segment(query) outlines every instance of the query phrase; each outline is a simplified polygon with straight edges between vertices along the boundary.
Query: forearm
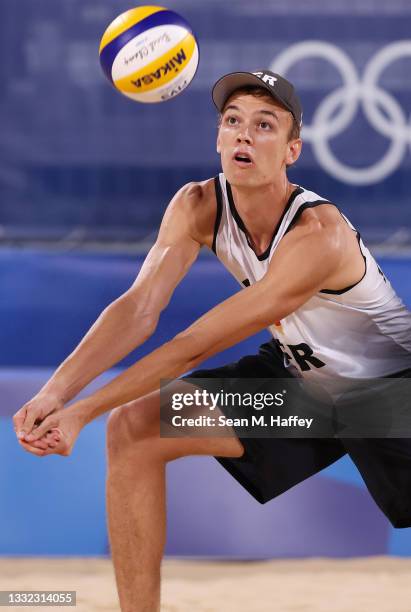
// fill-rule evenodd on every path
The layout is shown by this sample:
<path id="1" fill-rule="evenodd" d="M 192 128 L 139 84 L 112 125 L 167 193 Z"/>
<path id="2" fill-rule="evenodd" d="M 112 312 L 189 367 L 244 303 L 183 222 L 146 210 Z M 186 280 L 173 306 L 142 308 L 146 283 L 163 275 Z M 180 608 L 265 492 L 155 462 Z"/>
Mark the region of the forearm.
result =
<path id="1" fill-rule="evenodd" d="M 106 308 L 77 347 L 59 367 L 40 392 L 55 395 L 65 403 L 72 399 L 90 382 L 100 374 L 110 368 L 143 342 L 154 332 L 157 321 L 151 314 L 144 313 L 142 309 L 137 306 L 135 302 L 122 296 Z"/>
<path id="2" fill-rule="evenodd" d="M 92 395 L 76 404 L 75 409 L 85 424 L 107 411 L 136 399 L 159 388 L 160 380 L 173 379 L 186 372 L 217 352 L 224 350 L 265 327 L 271 320 L 267 307 L 263 307 L 263 312 L 258 312 L 250 306 L 254 295 L 244 291 L 233 296 L 207 313 L 183 332 L 142 359 Z M 258 299 L 256 303 L 262 305 L 270 302 Z M 238 301 L 240 308 L 236 307 Z"/>
<path id="3" fill-rule="evenodd" d="M 81 414 L 81 420 L 85 424 L 107 411 L 143 396 L 159 388 L 161 379 L 173 379 L 184 373 L 193 367 L 203 359 L 202 355 L 196 355 L 193 351 L 193 346 L 188 338 L 177 336 L 136 363 L 92 395 L 76 403 L 73 408 Z"/>
<path id="4" fill-rule="evenodd" d="M 254 322 L 250 325 L 239 326 L 235 331 L 230 330 L 225 320 L 223 326 L 213 335 L 207 328 L 199 329 L 204 324 L 199 324 L 196 332 L 192 333 L 190 328 L 163 345 L 136 363 L 92 395 L 78 402 L 73 406 L 83 424 L 87 424 L 95 418 L 107 411 L 137 399 L 159 388 L 161 380 L 167 380 L 176 378 L 199 364 L 219 351 L 224 350 L 263 328 L 265 324 Z"/>

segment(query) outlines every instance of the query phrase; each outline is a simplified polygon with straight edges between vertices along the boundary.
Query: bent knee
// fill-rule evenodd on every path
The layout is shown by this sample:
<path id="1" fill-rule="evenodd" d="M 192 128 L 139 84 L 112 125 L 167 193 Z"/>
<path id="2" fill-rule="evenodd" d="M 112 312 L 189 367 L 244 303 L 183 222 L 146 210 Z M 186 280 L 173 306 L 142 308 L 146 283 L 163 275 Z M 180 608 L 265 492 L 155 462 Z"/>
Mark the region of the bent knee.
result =
<path id="1" fill-rule="evenodd" d="M 158 428 L 158 418 L 155 412 L 144 402 L 144 398 L 130 403 L 112 410 L 107 421 L 107 445 L 109 451 L 115 451 L 121 448 L 123 449 L 152 437 L 156 427 Z"/>

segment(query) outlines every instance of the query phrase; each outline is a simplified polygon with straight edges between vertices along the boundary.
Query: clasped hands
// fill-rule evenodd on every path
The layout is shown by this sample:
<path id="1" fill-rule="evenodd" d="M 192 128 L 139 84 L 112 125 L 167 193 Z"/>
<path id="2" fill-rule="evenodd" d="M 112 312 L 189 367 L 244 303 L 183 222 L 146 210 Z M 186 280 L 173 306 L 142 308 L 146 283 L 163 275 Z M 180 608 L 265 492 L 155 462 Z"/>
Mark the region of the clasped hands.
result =
<path id="1" fill-rule="evenodd" d="M 64 404 L 61 399 L 51 394 L 40 393 L 24 405 L 13 417 L 14 428 L 19 444 L 27 451 L 38 456 L 44 456 L 54 454 L 69 456 L 79 433 L 85 424 L 78 407 L 74 404 L 68 408 L 64 408 Z"/>

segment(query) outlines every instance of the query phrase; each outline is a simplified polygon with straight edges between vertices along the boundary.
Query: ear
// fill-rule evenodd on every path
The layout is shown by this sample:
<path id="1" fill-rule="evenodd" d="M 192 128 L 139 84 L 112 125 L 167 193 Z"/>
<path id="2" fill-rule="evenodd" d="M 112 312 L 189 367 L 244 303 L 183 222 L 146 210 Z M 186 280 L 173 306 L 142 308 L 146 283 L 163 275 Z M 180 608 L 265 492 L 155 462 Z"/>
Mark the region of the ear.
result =
<path id="1" fill-rule="evenodd" d="M 300 138 L 288 141 L 287 148 L 286 160 L 286 165 L 289 166 L 295 163 L 298 159 L 301 153 L 302 145 L 302 140 Z"/>
<path id="2" fill-rule="evenodd" d="M 219 155 L 221 152 L 220 134 L 220 130 L 218 130 L 216 145 L 216 150 Z"/>

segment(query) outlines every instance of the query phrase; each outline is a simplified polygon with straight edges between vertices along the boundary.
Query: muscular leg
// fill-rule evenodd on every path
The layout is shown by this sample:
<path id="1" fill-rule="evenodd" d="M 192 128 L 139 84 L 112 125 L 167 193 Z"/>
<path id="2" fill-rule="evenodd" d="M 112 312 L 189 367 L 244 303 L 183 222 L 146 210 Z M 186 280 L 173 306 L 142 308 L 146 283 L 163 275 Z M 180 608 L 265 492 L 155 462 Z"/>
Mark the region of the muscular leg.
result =
<path id="1" fill-rule="evenodd" d="M 108 523 L 112 555 L 122 612 L 156 612 L 160 610 L 160 567 L 165 541 L 165 466 L 167 462 L 188 455 L 213 455 L 229 457 L 241 457 L 243 448 L 237 437 L 211 438 L 159 438 L 160 397 L 158 391 L 115 410 L 111 413 L 107 427 L 108 463 L 107 496 Z M 178 383 L 180 392 L 185 384 L 186 389 L 193 387 L 185 383 Z"/>

